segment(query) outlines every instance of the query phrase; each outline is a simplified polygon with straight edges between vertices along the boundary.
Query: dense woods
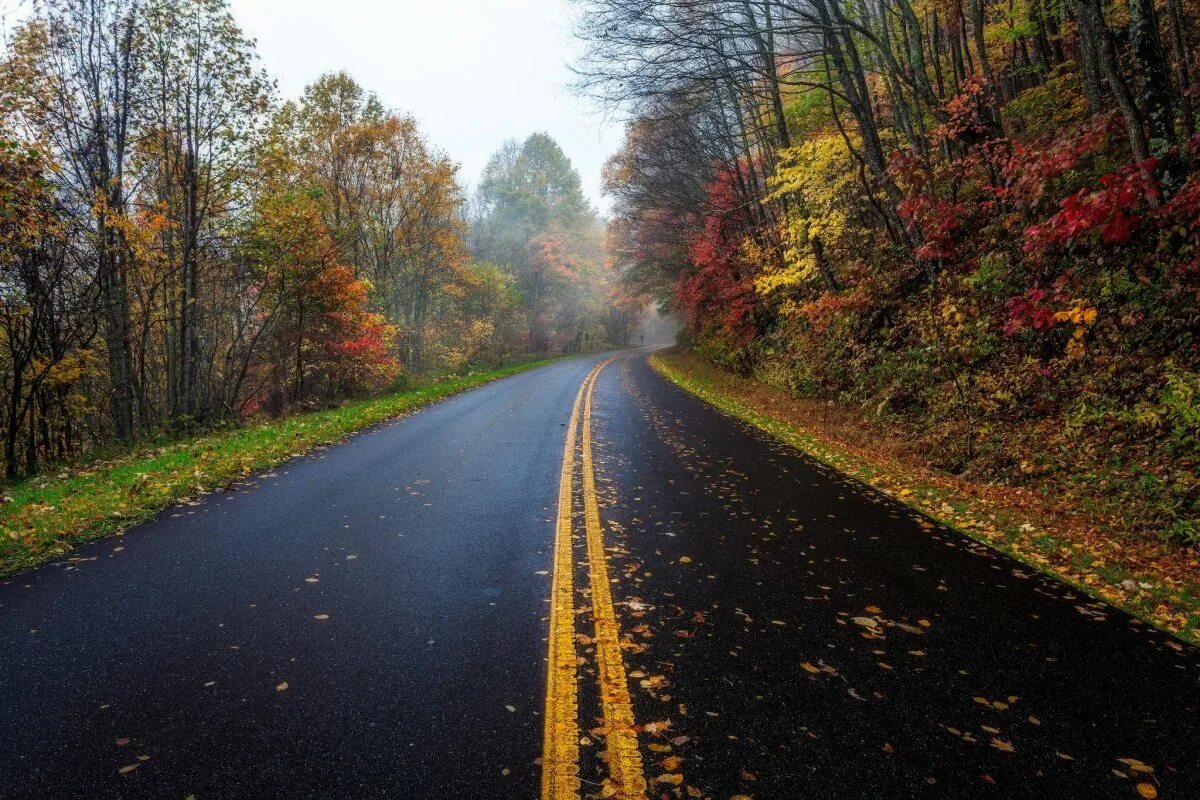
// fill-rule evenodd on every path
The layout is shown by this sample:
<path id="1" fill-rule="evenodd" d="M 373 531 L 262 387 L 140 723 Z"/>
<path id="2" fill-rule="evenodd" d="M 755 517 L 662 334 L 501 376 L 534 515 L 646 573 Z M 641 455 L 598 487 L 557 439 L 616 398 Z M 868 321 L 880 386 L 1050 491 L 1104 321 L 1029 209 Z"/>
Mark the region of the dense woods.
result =
<path id="1" fill-rule="evenodd" d="M 589 48 L 577 67 L 581 86 L 631 118 L 624 149 L 610 162 L 606 181 L 616 206 L 610 238 L 628 285 L 683 313 L 695 352 L 803 396 L 855 404 L 866 416 L 895 421 L 930 462 L 945 469 L 1073 497 L 1092 512 L 1180 542 L 1200 542 L 1200 487 L 1196 481 L 1200 431 L 1200 170 L 1195 49 L 1200 10 L 1191 0 L 1008 0 L 665 0 L 580 0 L 580 34 Z"/>
<path id="2" fill-rule="evenodd" d="M 625 341 L 629 312 L 614 302 L 601 251 L 602 229 L 580 190 L 580 179 L 556 144 L 543 134 L 502 147 L 473 198 L 466 197 L 456 164 L 425 139 L 413 118 L 392 110 L 346 74 L 326 74 L 295 100 L 279 103 L 273 82 L 222 0 L 46 0 L 10 36 L 0 69 L 0 352 L 5 472 L 12 479 L 104 446 L 187 432 L 257 414 L 323 406 L 397 385 L 411 376 Z"/>

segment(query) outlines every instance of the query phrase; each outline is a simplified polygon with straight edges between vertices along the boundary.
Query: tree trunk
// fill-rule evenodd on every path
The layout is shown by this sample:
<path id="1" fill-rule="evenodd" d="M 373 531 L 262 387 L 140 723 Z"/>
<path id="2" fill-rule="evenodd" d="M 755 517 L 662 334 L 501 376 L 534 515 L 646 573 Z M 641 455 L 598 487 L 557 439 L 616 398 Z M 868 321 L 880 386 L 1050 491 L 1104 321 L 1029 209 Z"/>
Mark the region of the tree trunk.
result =
<path id="1" fill-rule="evenodd" d="M 1087 24 L 1097 38 L 1097 54 L 1100 71 L 1107 83 L 1114 100 L 1123 117 L 1133 156 L 1136 161 L 1143 161 L 1150 157 L 1150 150 L 1138 111 L 1128 87 L 1121 73 L 1114 41 L 1107 27 L 1097 0 L 1077 0 L 1081 19 L 1087 18 Z"/>
<path id="2" fill-rule="evenodd" d="M 1148 143 L 1150 154 L 1161 158 L 1174 143 L 1175 137 L 1171 82 L 1158 30 L 1158 22 L 1153 0 L 1128 0 L 1130 40 L 1140 75 L 1139 99 L 1148 124 L 1149 136 Z"/>
<path id="3" fill-rule="evenodd" d="M 133 441 L 134 431 L 132 377 L 128 340 L 128 306 L 123 259 L 119 251 L 119 236 L 107 225 L 102 212 L 100 231 L 99 275 L 104 308 L 104 335 L 108 358 L 111 393 L 110 401 L 115 436 L 118 441 L 127 443 Z"/>
<path id="4" fill-rule="evenodd" d="M 1075 9 L 1078 34 L 1079 55 L 1082 90 L 1092 114 L 1099 114 L 1105 110 L 1098 51 L 1100 44 L 1100 35 L 1095 29 L 1095 20 L 1086 7 L 1092 0 L 1075 0 Z"/>
<path id="5" fill-rule="evenodd" d="M 1176 87 L 1179 94 L 1180 114 L 1182 122 L 1181 143 L 1186 151 L 1186 144 L 1195 134 L 1195 127 L 1191 97 L 1189 93 L 1192 83 L 1190 71 L 1191 49 L 1187 37 L 1181 0 L 1167 0 L 1166 4 Z"/>

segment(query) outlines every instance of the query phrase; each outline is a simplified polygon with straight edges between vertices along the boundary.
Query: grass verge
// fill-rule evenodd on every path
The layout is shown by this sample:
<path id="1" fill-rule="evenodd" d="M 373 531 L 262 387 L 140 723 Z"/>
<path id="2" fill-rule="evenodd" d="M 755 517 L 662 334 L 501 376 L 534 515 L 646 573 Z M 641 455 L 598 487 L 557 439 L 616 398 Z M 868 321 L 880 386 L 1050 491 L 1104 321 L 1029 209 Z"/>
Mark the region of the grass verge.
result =
<path id="1" fill-rule="evenodd" d="M 296 415 L 185 439 L 161 447 L 133 451 L 115 459 L 100 461 L 46 477 L 38 477 L 8 486 L 0 514 L 0 578 L 65 555 L 77 543 L 116 533 L 150 517 L 169 506 L 321 446 L 342 440 L 353 432 L 483 384 L 559 360 L 554 358 L 527 362 L 440 381 L 382 397 L 348 403 L 333 409 Z"/>
<path id="2" fill-rule="evenodd" d="M 879 445 L 877 430 L 855 434 L 844 413 L 829 419 L 818 402 L 799 400 L 758 382 L 735 376 L 686 353 L 672 350 L 652 354 L 649 362 L 662 376 L 720 410 L 759 429 L 919 511 L 1034 568 L 1194 644 L 1200 644 L 1200 558 L 1195 550 L 1132 537 L 1090 522 L 1082 512 L 1061 507 L 1029 490 L 973 483 L 897 456 L 901 449 Z"/>

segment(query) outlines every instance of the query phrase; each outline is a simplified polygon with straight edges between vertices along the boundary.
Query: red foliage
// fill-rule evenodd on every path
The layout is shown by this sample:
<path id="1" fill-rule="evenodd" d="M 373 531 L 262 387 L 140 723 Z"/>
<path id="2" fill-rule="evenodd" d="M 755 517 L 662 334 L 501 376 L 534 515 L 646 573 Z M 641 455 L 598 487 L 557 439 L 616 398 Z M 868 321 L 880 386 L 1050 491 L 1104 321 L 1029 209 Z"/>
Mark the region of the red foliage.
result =
<path id="1" fill-rule="evenodd" d="M 326 270 L 307 286 L 306 296 L 323 310 L 322 321 L 307 334 L 320 344 L 327 356 L 325 367 L 331 380 L 348 392 L 382 388 L 399 374 L 400 367 L 392 351 L 395 328 L 386 323 L 381 315 L 368 311 L 368 286 L 364 281 L 356 279 L 350 267 L 337 266 Z"/>
<path id="2" fill-rule="evenodd" d="M 1005 334 L 1012 335 L 1023 328 L 1031 328 L 1038 331 L 1045 331 L 1054 327 L 1058 322 L 1055 309 L 1047 305 L 1047 302 L 1056 302 L 1063 299 L 1059 294 L 1040 288 L 1028 289 L 1024 294 L 1006 300 L 1005 307 L 1008 317 L 1003 328 Z"/>
<path id="3" fill-rule="evenodd" d="M 961 202 L 945 200 L 937 190 L 938 182 L 922 158 L 911 149 L 893 154 L 888 170 L 893 179 L 906 190 L 906 195 L 896 207 L 900 217 L 918 233 L 922 243 L 915 252 L 916 258 L 924 260 L 953 260 L 959 256 L 959 233 L 978 209 L 973 209 Z"/>
<path id="4" fill-rule="evenodd" d="M 1051 182 L 1100 153 L 1108 146 L 1115 125 L 1111 117 L 1097 117 L 1064 134 L 1047 147 L 1030 147 L 1017 141 L 997 140 L 988 143 L 990 162 L 998 167 L 999 183 L 989 185 L 988 189 L 1000 201 L 1016 209 L 1031 210 L 1038 206 Z"/>
<path id="5" fill-rule="evenodd" d="M 734 190 L 732 173 L 724 171 L 708 186 L 702 233 L 693 238 L 689 247 L 689 255 L 694 270 L 680 274 L 675 291 L 682 308 L 694 330 L 717 326 L 726 334 L 747 342 L 754 334 L 755 293 L 751 266 L 745 263 L 739 249 L 748 231 Z"/>
<path id="6" fill-rule="evenodd" d="M 799 308 L 799 312 L 814 332 L 821 333 L 829 331 L 841 316 L 850 313 L 860 313 L 870 308 L 872 299 L 868 293 L 857 289 L 838 293 L 823 293 L 813 300 L 806 302 Z"/>
<path id="7" fill-rule="evenodd" d="M 992 128 L 986 118 L 989 113 L 987 107 L 989 90 L 985 79 L 981 75 L 975 74 L 962 83 L 960 93 L 947 102 L 943 109 L 949 118 L 931 132 L 934 141 L 959 141 L 976 139 L 987 135 Z"/>
<path id="8" fill-rule="evenodd" d="M 530 254 L 529 263 L 530 271 L 544 278 L 555 278 L 570 282 L 579 281 L 579 265 L 572 255 L 568 252 L 566 240 L 562 235 L 547 233 L 536 236 L 529 242 Z"/>
<path id="9" fill-rule="evenodd" d="M 1045 225 L 1032 225 L 1026 231 L 1025 252 L 1034 254 L 1048 245 L 1068 245 L 1096 233 L 1104 244 L 1119 245 L 1128 243 L 1142 226 L 1148 209 L 1157 205 L 1161 198 L 1161 191 L 1153 175 L 1156 159 L 1149 159 L 1145 162 L 1130 165 L 1101 177 L 1097 189 L 1084 188 L 1065 198 L 1060 205 L 1061 210 L 1049 219 Z"/>

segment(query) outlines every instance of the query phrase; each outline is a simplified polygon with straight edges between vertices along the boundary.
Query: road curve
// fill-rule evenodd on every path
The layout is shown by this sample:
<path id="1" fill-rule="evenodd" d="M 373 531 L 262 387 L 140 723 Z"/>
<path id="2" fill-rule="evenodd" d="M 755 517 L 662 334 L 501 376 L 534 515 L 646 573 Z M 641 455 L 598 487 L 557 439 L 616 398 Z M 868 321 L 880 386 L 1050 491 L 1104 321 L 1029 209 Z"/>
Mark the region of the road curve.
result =
<path id="1" fill-rule="evenodd" d="M 0 583 L 0 715 L 8 735 L 0 760 L 0 798 L 371 798 L 754 797 L 1079 797 L 1200 797 L 1200 653 L 954 533 L 698 402 L 654 373 L 639 353 L 573 359 L 499 381 L 358 435 L 72 553 L 73 558 Z M 546 755 L 558 780 L 542 780 Z"/>

